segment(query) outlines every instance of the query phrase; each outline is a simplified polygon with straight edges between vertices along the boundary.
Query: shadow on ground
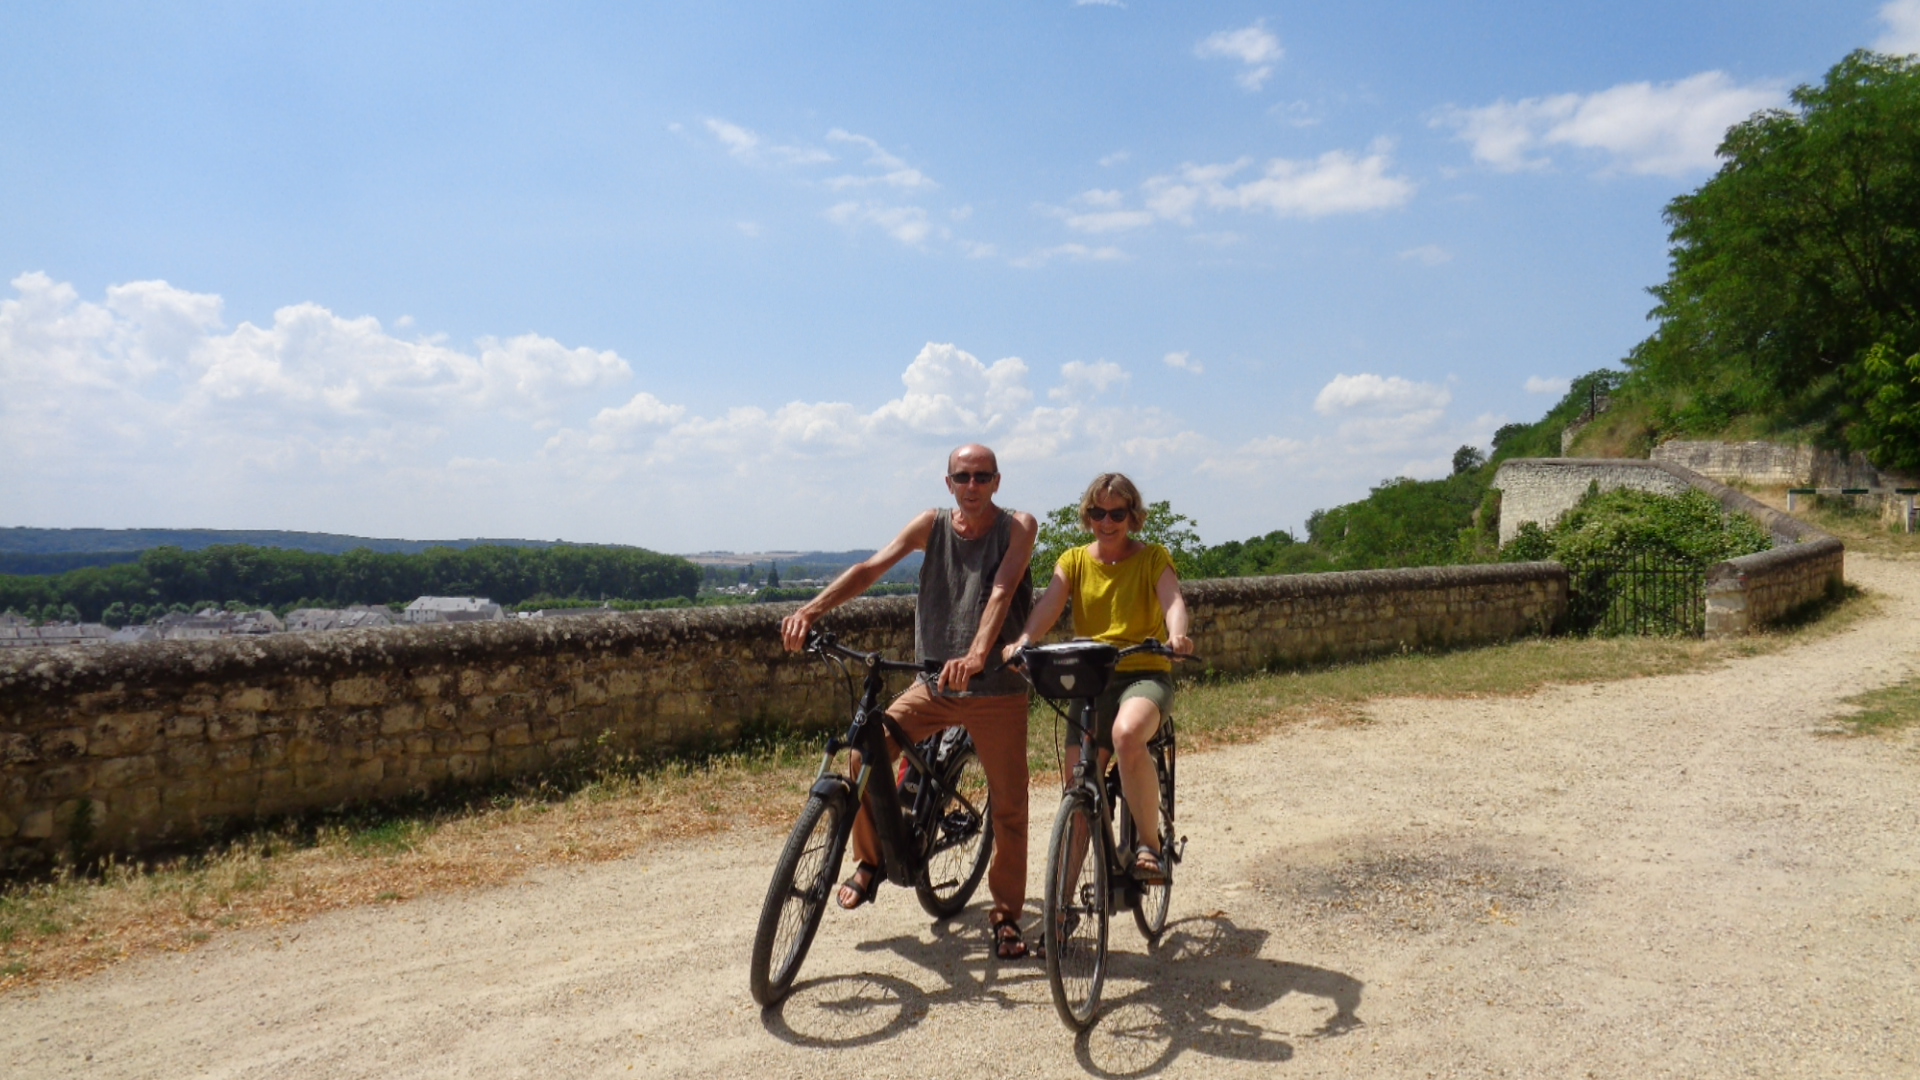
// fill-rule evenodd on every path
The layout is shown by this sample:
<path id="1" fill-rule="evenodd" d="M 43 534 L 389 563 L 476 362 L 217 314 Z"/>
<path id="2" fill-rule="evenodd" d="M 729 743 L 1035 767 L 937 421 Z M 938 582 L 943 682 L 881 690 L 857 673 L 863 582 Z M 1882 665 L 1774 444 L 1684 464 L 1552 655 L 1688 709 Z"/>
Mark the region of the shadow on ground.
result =
<path id="1" fill-rule="evenodd" d="M 1356 1028 L 1363 982 L 1343 973 L 1259 956 L 1268 931 L 1242 928 L 1221 914 L 1174 922 L 1146 955 L 1116 950 L 1111 953 L 1106 996 L 1096 1022 L 1074 1040 L 1076 1058 L 1086 1071 L 1100 1077 L 1129 1078 L 1157 1074 L 1187 1053 L 1232 1060 L 1275 1063 L 1290 1060 L 1296 1048 L 1284 1036 L 1250 1019 L 1293 993 L 1325 1000 L 1332 1014 L 1306 1038 L 1336 1037 Z M 933 924 L 933 937 L 899 937 L 858 945 L 862 951 L 890 951 L 924 970 L 945 984 L 930 992 L 905 979 L 883 974 L 841 975 L 800 982 L 785 1001 L 763 1012 L 763 1025 L 774 1036 L 793 1045 L 817 1048 L 853 1048 L 884 1042 L 916 1027 L 934 1008 L 965 1003 L 990 1003 L 1007 1010 L 1029 1009 L 1039 1038 L 1049 1029 L 1070 1038 L 1043 1003 L 1048 999 L 1044 961 L 1000 962 L 993 959 L 987 937 L 950 921 Z"/>

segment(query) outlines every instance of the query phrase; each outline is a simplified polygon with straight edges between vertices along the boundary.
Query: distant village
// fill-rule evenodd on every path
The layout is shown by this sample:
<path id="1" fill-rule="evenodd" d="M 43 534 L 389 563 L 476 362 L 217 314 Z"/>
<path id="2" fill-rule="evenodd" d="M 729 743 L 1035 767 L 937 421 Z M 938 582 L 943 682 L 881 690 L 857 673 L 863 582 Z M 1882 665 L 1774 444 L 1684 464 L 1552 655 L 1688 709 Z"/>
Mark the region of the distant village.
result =
<path id="1" fill-rule="evenodd" d="M 578 607 L 509 612 L 487 598 L 420 596 L 397 613 L 384 606 L 356 605 L 342 609 L 302 608 L 289 611 L 284 619 L 267 610 L 231 610 L 209 607 L 194 613 L 169 613 L 146 623 L 115 629 L 100 623 L 57 622 L 37 624 L 16 614 L 0 614 L 0 649 L 247 637 L 286 633 L 307 633 L 399 625 L 427 625 L 539 618 L 567 618 L 611 614 L 615 609 L 608 607 Z"/>

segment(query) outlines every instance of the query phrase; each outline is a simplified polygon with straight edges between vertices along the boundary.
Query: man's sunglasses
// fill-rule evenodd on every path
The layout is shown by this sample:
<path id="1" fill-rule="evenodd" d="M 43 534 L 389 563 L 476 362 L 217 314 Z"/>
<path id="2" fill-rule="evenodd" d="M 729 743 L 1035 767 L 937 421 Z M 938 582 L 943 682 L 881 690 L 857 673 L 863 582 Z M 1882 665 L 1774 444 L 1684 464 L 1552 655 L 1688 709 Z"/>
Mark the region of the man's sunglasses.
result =
<path id="1" fill-rule="evenodd" d="M 1085 514 L 1088 519 L 1095 522 L 1110 520 L 1116 523 L 1127 523 L 1133 511 L 1131 507 L 1123 508 L 1106 509 L 1096 506 L 1090 506 L 1085 510 Z"/>
<path id="2" fill-rule="evenodd" d="M 971 481 L 974 485 L 984 486 L 993 482 L 997 477 L 999 473 L 990 471 L 968 472 L 961 471 L 949 474 L 948 478 L 956 487 L 965 485 Z"/>

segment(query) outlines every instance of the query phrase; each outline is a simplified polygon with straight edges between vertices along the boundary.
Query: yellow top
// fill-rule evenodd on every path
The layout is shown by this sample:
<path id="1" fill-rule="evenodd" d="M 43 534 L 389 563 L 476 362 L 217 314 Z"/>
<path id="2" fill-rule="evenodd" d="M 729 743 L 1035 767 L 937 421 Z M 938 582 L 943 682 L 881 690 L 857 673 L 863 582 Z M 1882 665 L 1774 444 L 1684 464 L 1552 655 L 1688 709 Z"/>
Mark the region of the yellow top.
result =
<path id="1" fill-rule="evenodd" d="M 1164 571 L 1174 566 L 1166 547 L 1151 543 L 1115 565 L 1105 565 L 1093 556 L 1093 544 L 1066 551 L 1057 564 L 1069 584 L 1075 636 L 1093 639 L 1124 648 L 1151 637 L 1165 644 L 1168 637 L 1165 615 L 1156 595 L 1156 585 Z M 1171 671 L 1171 661 L 1159 655 L 1139 654 L 1120 661 L 1115 671 Z"/>

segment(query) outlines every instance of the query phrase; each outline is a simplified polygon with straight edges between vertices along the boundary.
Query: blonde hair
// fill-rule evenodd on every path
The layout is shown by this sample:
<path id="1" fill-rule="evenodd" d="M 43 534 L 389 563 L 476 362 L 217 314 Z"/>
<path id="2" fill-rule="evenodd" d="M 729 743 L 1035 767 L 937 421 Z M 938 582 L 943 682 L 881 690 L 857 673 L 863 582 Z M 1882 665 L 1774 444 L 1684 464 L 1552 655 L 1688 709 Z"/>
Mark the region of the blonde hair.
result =
<path id="1" fill-rule="evenodd" d="M 1091 529 L 1087 513 L 1101 495 L 1124 500 L 1129 508 L 1129 532 L 1138 532 L 1143 526 L 1146 519 L 1146 510 L 1143 499 L 1134 483 L 1123 474 L 1112 472 L 1098 475 L 1086 490 L 1080 502 L 1080 519 L 1082 526 Z"/>

